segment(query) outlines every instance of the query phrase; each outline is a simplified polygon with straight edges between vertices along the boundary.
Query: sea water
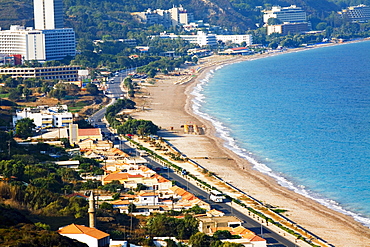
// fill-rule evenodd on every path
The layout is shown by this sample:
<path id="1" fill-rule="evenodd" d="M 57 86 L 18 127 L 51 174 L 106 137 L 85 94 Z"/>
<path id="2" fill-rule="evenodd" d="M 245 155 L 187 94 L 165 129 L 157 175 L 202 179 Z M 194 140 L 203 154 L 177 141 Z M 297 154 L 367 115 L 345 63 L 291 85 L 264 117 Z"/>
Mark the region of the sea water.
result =
<path id="1" fill-rule="evenodd" d="M 210 72 L 204 80 L 194 88 L 193 110 L 199 115 L 211 121 L 217 129 L 217 135 L 225 140 L 225 146 L 252 163 L 254 168 L 275 178 L 279 184 L 315 200 L 330 208 L 349 215 L 365 225 L 370 226 L 370 41 L 360 42 L 305 50 L 237 63 L 218 68 Z"/>

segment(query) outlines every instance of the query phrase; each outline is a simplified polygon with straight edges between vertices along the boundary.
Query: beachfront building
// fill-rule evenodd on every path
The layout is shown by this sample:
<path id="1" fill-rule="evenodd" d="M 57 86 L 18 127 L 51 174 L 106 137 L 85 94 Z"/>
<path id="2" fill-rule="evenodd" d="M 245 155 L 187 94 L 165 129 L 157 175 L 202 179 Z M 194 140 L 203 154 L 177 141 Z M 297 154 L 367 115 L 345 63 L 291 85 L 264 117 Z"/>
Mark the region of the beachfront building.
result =
<path id="1" fill-rule="evenodd" d="M 209 46 L 217 46 L 217 38 L 215 34 L 208 34 L 204 32 L 200 31 L 196 33 L 198 34 L 196 35 L 178 35 L 171 33 L 170 34 L 166 33 L 161 33 L 159 37 L 162 38 L 176 39 L 180 38 L 189 42 L 190 43 L 196 44 L 200 46 L 200 47 Z"/>
<path id="2" fill-rule="evenodd" d="M 370 19 L 370 7 L 362 4 L 357 6 L 352 6 L 342 10 L 339 14 L 342 18 L 347 18 L 353 22 L 368 22 Z"/>
<path id="3" fill-rule="evenodd" d="M 200 47 L 211 46 L 217 46 L 219 40 L 225 43 L 240 44 L 244 42 L 245 42 L 247 46 L 249 46 L 253 44 L 253 36 L 251 35 L 220 35 L 210 34 L 202 31 L 198 31 L 196 35 L 178 35 L 171 33 L 167 33 L 165 32 L 160 34 L 159 38 L 164 38 L 175 39 L 180 38 L 189 42 L 190 43 L 196 44 L 200 46 Z"/>
<path id="4" fill-rule="evenodd" d="M 19 77 L 24 78 L 34 78 L 46 80 L 51 80 L 74 81 L 78 81 L 78 72 L 81 66 L 53 66 L 51 67 L 12 67 L 0 68 L 0 75 L 7 75 L 15 78 Z"/>
<path id="5" fill-rule="evenodd" d="M 221 41 L 227 44 L 229 43 L 232 44 L 243 44 L 241 43 L 245 42 L 247 47 L 253 44 L 253 36 L 249 34 L 244 34 L 246 35 L 216 35 L 216 39 L 219 41 Z"/>
<path id="6" fill-rule="evenodd" d="M 170 9 L 166 10 L 159 9 L 153 10 L 149 9 L 143 12 L 135 12 L 130 14 L 134 16 L 140 21 L 148 25 L 160 24 L 166 27 L 174 26 L 173 27 L 184 25 L 188 25 L 192 20 L 193 22 L 193 15 L 190 13 L 180 5 L 179 7 L 174 7 Z"/>
<path id="7" fill-rule="evenodd" d="M 267 35 L 269 35 L 273 33 L 276 33 L 284 35 L 302 33 L 307 32 L 310 28 L 309 24 L 306 22 L 302 22 L 304 23 L 286 23 L 278 25 L 268 25 L 267 28 Z"/>
<path id="8" fill-rule="evenodd" d="M 238 47 L 234 48 L 229 48 L 221 52 L 218 53 L 221 55 L 248 55 L 254 53 L 247 47 Z"/>
<path id="9" fill-rule="evenodd" d="M 13 118 L 13 126 L 15 126 L 17 121 L 24 118 L 29 118 L 33 120 L 37 128 L 57 127 L 61 127 L 68 126 L 73 123 L 73 116 L 71 112 L 68 112 L 68 108 L 67 105 L 60 105 L 51 107 L 47 106 L 39 106 L 35 108 L 31 108 L 27 107 L 22 110 L 17 110 Z"/>
<path id="10" fill-rule="evenodd" d="M 296 6 L 296 5 L 292 5 L 288 7 L 274 6 L 269 10 L 263 10 L 264 13 L 263 18 L 264 23 L 267 24 L 269 19 L 272 18 L 279 19 L 281 22 L 286 23 L 286 22 L 291 23 L 296 23 L 307 22 L 307 17 L 306 12 L 301 8 Z"/>

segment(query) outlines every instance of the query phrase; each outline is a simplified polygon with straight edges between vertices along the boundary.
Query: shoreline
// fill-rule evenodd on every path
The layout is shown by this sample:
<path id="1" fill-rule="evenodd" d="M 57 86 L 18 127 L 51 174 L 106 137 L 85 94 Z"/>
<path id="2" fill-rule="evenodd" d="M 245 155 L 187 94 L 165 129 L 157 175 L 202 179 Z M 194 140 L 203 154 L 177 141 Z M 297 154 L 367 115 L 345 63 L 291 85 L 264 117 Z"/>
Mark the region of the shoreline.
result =
<path id="1" fill-rule="evenodd" d="M 175 147 L 204 167 L 221 177 L 226 181 L 230 181 L 233 185 L 259 200 L 289 211 L 285 214 L 288 218 L 332 244 L 336 246 L 366 246 L 370 241 L 370 229 L 362 225 L 351 217 L 328 208 L 313 200 L 296 193 L 278 184 L 275 179 L 254 169 L 252 164 L 224 146 L 225 140 L 216 136 L 216 130 L 212 123 L 193 112 L 192 103 L 194 96 L 190 94 L 196 86 L 214 69 L 223 64 L 227 64 L 254 59 L 259 59 L 267 56 L 283 54 L 288 52 L 282 52 L 275 54 L 255 55 L 251 57 L 240 57 L 219 61 L 220 57 L 216 57 L 204 59 L 202 71 L 193 79 L 183 84 L 177 84 L 173 78 L 166 78 L 147 88 L 150 93 L 147 99 L 150 107 L 147 111 L 133 113 L 133 117 L 151 120 L 156 124 L 167 130 L 173 129 L 177 134 L 173 137 L 167 138 Z M 205 125 L 205 135 L 191 135 L 182 133 L 180 128 L 181 124 L 196 124 L 200 126 Z M 306 50 L 304 48 L 287 51 L 292 52 Z M 210 159 L 200 159 L 195 157 L 214 157 Z M 319 47 L 337 44 L 325 44 Z"/>

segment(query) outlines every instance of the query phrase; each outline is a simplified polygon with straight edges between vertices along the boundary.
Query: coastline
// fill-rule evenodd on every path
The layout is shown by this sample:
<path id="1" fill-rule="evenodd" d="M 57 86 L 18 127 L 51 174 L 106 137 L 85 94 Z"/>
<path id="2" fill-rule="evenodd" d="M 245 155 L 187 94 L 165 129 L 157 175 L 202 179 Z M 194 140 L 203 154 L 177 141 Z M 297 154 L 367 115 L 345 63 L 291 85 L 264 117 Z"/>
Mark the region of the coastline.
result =
<path id="1" fill-rule="evenodd" d="M 370 241 L 370 229 L 362 225 L 351 217 L 330 209 L 310 199 L 281 186 L 272 178 L 254 169 L 253 165 L 230 150 L 224 147 L 224 140 L 215 136 L 215 127 L 208 121 L 195 114 L 192 108 L 193 95 L 191 95 L 192 90 L 213 70 L 222 64 L 228 64 L 241 61 L 262 58 L 268 56 L 281 54 L 279 53 L 234 58 L 228 59 L 217 57 L 201 59 L 201 71 L 196 78 L 181 84 L 177 78 L 166 77 L 161 79 L 154 85 L 147 85 L 145 89 L 150 94 L 146 95 L 143 105 L 144 111 L 134 113 L 132 117 L 150 120 L 164 129 L 173 130 L 173 135 L 166 138 L 178 149 L 187 156 L 233 185 L 259 200 L 289 211 L 285 215 L 291 220 L 332 244 L 336 246 L 367 246 Z M 200 126 L 205 126 L 205 135 L 184 134 L 180 126 L 186 124 L 196 124 Z M 294 49 L 287 52 L 301 51 L 306 49 Z M 317 47 L 325 46 L 334 44 L 325 44 Z M 210 157 L 205 159 L 200 157 Z"/>

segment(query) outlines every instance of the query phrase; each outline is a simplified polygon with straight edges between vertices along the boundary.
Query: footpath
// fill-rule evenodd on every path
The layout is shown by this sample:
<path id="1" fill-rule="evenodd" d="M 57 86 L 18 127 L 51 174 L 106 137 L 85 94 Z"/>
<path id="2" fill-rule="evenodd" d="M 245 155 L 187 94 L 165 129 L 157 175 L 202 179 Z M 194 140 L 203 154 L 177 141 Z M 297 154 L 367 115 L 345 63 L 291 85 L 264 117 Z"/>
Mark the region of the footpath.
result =
<path id="1" fill-rule="evenodd" d="M 160 159 L 154 159 L 164 166 L 168 166 L 171 162 L 175 167 L 179 167 L 187 171 L 188 175 L 184 175 L 180 169 L 171 169 L 181 175 L 191 183 L 199 187 L 209 193 L 212 187 L 222 192 L 227 196 L 234 199 L 228 205 L 241 212 L 247 216 L 257 221 L 262 225 L 272 231 L 277 233 L 292 242 L 297 246 L 305 247 L 316 246 L 332 246 L 322 239 L 309 232 L 282 215 L 274 212 L 265 205 L 227 182 L 216 176 L 200 165 L 190 159 L 176 160 L 170 159 L 169 153 L 173 153 L 180 154 L 180 159 L 181 159 L 181 151 L 172 146 L 170 142 L 163 140 L 154 140 L 149 141 L 135 136 L 130 139 L 134 142 L 127 141 L 129 145 L 136 148 L 140 148 L 136 143 L 164 158 L 169 162 L 164 161 Z M 266 220 L 266 217 L 270 218 L 273 222 L 278 222 L 282 225 L 280 227 L 275 224 L 272 224 L 270 220 Z M 165 149 L 157 148 L 161 146 L 165 146 Z M 236 201 L 242 202 L 241 205 L 234 202 Z M 265 217 L 261 217 L 261 215 L 267 216 Z M 306 241 L 302 240 L 303 237 Z"/>

